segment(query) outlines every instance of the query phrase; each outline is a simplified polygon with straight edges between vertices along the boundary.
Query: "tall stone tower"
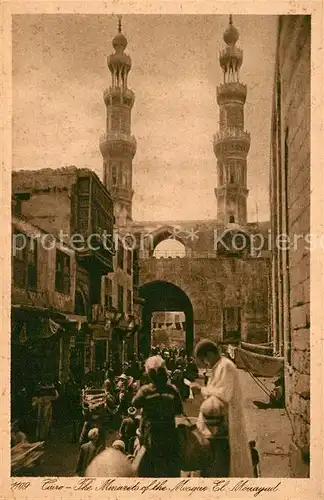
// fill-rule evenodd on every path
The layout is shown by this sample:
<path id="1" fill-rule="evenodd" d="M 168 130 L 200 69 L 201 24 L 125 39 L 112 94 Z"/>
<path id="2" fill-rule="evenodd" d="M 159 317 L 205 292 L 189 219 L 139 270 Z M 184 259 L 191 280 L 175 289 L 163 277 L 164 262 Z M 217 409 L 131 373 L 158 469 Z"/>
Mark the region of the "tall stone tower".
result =
<path id="1" fill-rule="evenodd" d="M 136 152 L 136 142 L 135 137 L 131 135 L 131 112 L 135 99 L 135 95 L 127 86 L 128 76 L 131 66 L 131 57 L 124 52 L 127 46 L 127 40 L 122 32 L 121 23 L 121 18 L 119 18 L 117 35 L 113 39 L 112 44 L 116 52 L 107 57 L 107 64 L 111 74 L 111 86 L 104 91 L 104 100 L 107 109 L 106 132 L 100 139 L 100 148 L 104 162 L 103 166 L 104 170 L 104 184 L 110 192 L 114 202 L 115 222 L 117 226 L 123 227 L 132 221 L 132 199 L 133 195 L 132 182 L 132 161 Z"/>
<path id="2" fill-rule="evenodd" d="M 244 105 L 246 100 L 247 90 L 246 86 L 239 81 L 239 73 L 243 60 L 243 51 L 235 46 L 239 36 L 238 30 L 233 25 L 232 16 L 229 17 L 229 25 L 223 36 L 226 46 L 220 53 L 219 58 L 220 65 L 223 71 L 223 83 L 217 87 L 217 102 L 219 106 L 219 131 L 214 137 L 214 150 L 217 160 L 218 185 L 215 191 L 217 202 L 217 218 L 224 223 L 234 222 L 241 225 L 245 225 L 247 221 L 247 198 L 248 194 L 247 183 L 247 156 L 250 146 L 250 134 L 244 130 Z"/>

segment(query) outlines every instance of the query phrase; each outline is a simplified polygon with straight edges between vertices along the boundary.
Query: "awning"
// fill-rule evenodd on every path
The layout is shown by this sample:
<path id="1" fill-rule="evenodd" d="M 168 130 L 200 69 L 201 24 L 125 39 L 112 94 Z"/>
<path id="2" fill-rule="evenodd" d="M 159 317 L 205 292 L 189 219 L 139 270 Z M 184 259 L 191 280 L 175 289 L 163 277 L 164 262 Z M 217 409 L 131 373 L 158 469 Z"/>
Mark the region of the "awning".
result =
<path id="1" fill-rule="evenodd" d="M 80 331 L 82 325 L 87 323 L 87 318 L 84 316 L 72 315 L 61 313 L 50 308 L 37 307 L 26 305 L 22 305 L 14 304 L 11 311 L 15 311 L 19 314 L 12 316 L 13 323 L 12 326 L 12 338 L 13 342 L 25 343 L 27 340 L 34 341 L 38 339 L 51 337 L 57 334 L 62 335 L 70 335 Z M 32 333 L 27 335 L 27 328 Z"/>
<path id="2" fill-rule="evenodd" d="M 47 317 L 43 317 L 38 320 L 36 325 L 29 326 L 29 332 L 27 326 L 27 321 L 22 321 L 13 325 L 12 335 L 11 338 L 13 343 L 25 344 L 27 342 L 36 342 L 42 339 L 47 339 L 56 335 L 57 334 L 63 334 L 66 330 L 59 323 Z"/>
<path id="3" fill-rule="evenodd" d="M 240 348 L 235 348 L 234 353 L 234 361 L 237 367 L 238 368 L 250 372 L 255 376 L 260 377 L 270 378 L 278 376 L 280 372 L 284 366 L 284 357 L 274 357 L 266 356 L 250 352 Z"/>
<path id="4" fill-rule="evenodd" d="M 250 352 L 252 352 L 263 355 L 269 356 L 273 356 L 273 347 L 272 343 L 268 344 L 252 344 L 244 342 L 241 342 L 240 345 L 241 348 Z"/>

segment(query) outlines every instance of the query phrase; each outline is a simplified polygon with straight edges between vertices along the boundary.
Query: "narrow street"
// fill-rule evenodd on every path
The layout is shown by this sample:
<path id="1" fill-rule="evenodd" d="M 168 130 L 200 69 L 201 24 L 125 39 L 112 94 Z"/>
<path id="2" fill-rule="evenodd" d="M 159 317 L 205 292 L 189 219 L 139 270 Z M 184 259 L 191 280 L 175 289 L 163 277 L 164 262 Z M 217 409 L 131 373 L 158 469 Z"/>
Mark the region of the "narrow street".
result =
<path id="1" fill-rule="evenodd" d="M 258 409 L 252 401 L 261 401 L 266 403 L 268 399 L 265 393 L 257 386 L 248 373 L 240 370 L 240 379 L 244 396 L 244 403 L 248 440 L 255 440 L 260 457 L 261 477 L 289 477 L 288 451 L 291 438 L 291 429 L 288 417 L 284 409 Z M 62 428 L 53 427 L 52 436 L 46 447 L 43 462 L 38 468 L 34 470 L 34 475 L 41 476 L 73 476 L 75 469 L 79 446 L 71 441 L 71 430 L 68 425 Z M 200 398 L 196 396 L 194 400 L 190 400 L 185 403 L 185 412 L 190 417 L 197 417 L 200 404 Z M 107 437 L 107 446 L 111 445 L 116 437 L 116 432 L 112 432 Z M 272 383 L 270 379 L 260 379 L 268 388 L 272 388 Z"/>

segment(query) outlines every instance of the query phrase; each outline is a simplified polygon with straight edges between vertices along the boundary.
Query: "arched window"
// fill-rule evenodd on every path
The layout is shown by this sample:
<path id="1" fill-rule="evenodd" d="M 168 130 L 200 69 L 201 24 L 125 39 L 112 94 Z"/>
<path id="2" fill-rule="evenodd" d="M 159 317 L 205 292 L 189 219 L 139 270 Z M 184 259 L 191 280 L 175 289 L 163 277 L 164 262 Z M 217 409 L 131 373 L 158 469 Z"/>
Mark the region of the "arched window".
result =
<path id="1" fill-rule="evenodd" d="M 173 257 L 171 258 L 181 257 L 179 258 L 185 257 L 186 252 L 185 247 L 180 241 L 173 239 L 166 239 L 159 243 L 155 248 L 153 255 L 156 258 L 166 258 Z"/>

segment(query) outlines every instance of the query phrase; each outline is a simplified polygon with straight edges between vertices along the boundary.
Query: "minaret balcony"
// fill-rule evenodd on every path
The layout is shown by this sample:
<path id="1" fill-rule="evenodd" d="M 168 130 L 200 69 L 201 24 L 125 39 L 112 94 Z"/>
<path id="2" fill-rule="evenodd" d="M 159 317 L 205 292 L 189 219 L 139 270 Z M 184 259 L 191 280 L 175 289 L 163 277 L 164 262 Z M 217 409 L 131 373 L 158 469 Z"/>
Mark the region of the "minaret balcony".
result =
<path id="1" fill-rule="evenodd" d="M 240 49 L 234 45 L 235 46 L 228 46 L 220 51 L 219 54 L 219 60 L 220 64 L 223 69 L 223 70 L 227 70 L 230 66 L 236 69 L 237 70 L 241 67 L 243 60 L 243 50 Z"/>
<path id="2" fill-rule="evenodd" d="M 244 186 L 236 184 L 222 184 L 224 185 L 217 186 L 214 190 L 216 197 L 225 197 L 225 194 L 228 194 L 242 196 L 247 197 L 249 190 Z"/>
<path id="3" fill-rule="evenodd" d="M 135 101 L 135 95 L 133 91 L 122 86 L 110 86 L 109 88 L 104 90 L 103 95 L 106 106 L 118 104 L 123 104 L 132 107 Z"/>
<path id="4" fill-rule="evenodd" d="M 221 84 L 217 88 L 217 104 L 221 105 L 227 102 L 231 102 L 238 101 L 244 104 L 246 100 L 247 92 L 247 86 L 239 82 L 230 82 Z"/>
<path id="5" fill-rule="evenodd" d="M 129 154 L 132 158 L 136 154 L 137 144 L 135 137 L 121 132 L 108 132 L 100 137 L 99 142 L 100 149 L 103 156 L 105 156 L 108 154 L 112 154 L 112 155 L 124 153 Z"/>
<path id="6" fill-rule="evenodd" d="M 213 140 L 214 152 L 216 156 L 223 156 L 240 153 L 246 156 L 249 151 L 251 138 L 250 133 L 243 130 L 239 128 L 229 128 L 222 130 L 215 134 Z"/>

